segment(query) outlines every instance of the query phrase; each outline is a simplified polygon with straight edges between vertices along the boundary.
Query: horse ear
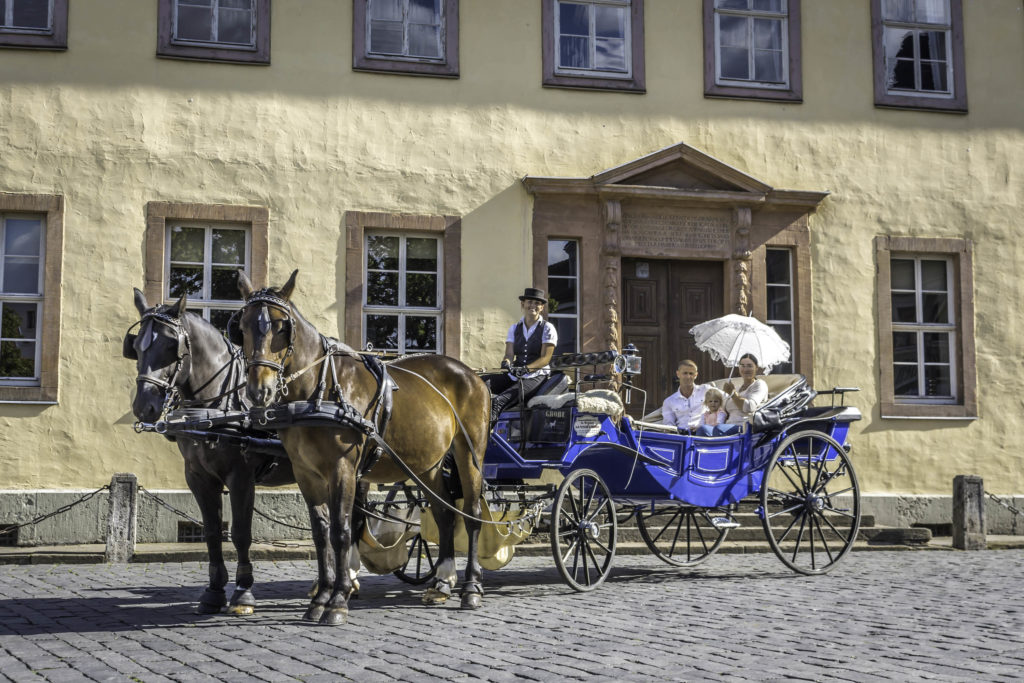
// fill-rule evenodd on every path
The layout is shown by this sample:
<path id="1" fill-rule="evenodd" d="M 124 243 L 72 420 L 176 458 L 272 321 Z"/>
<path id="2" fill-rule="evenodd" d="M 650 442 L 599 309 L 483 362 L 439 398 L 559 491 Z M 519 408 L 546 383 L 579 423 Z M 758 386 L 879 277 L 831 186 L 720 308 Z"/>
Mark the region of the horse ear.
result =
<path id="1" fill-rule="evenodd" d="M 140 316 L 145 314 L 150 307 L 143 292 L 137 288 L 133 288 L 134 292 L 134 302 Z"/>
<path id="2" fill-rule="evenodd" d="M 186 298 L 188 294 L 184 293 L 172 307 L 169 312 L 174 318 L 180 319 L 184 314 L 186 310 L 187 302 Z"/>
<path id="3" fill-rule="evenodd" d="M 289 279 L 283 287 L 279 290 L 279 294 L 289 301 L 294 290 L 295 286 L 296 277 L 299 271 L 297 268 L 292 273 Z"/>
<path id="4" fill-rule="evenodd" d="M 243 269 L 238 269 L 238 288 L 244 299 L 247 299 L 253 292 L 255 288 Z"/>

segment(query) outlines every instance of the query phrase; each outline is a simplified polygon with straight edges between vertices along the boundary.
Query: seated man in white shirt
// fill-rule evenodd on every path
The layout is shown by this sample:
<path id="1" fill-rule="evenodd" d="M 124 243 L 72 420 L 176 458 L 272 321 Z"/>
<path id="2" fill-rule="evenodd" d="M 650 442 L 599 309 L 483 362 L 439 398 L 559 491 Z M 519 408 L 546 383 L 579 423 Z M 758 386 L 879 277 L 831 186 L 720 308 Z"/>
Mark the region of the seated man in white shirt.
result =
<path id="1" fill-rule="evenodd" d="M 680 361 L 677 367 L 676 375 L 679 382 L 679 389 L 664 400 L 662 407 L 662 424 L 676 426 L 680 431 L 689 431 L 698 427 L 704 410 L 703 403 L 708 386 L 703 384 L 694 384 L 699 373 L 695 362 L 689 359 Z"/>

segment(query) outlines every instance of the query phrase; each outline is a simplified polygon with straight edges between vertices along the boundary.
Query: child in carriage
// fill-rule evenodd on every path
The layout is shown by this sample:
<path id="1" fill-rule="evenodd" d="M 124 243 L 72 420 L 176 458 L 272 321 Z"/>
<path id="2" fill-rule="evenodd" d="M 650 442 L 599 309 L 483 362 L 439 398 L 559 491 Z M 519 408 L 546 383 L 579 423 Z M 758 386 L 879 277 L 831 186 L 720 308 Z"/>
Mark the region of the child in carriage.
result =
<path id="1" fill-rule="evenodd" d="M 697 433 L 704 436 L 721 435 L 721 429 L 715 429 L 720 425 L 725 425 L 728 417 L 727 412 L 723 409 L 724 395 L 722 391 L 713 387 L 709 387 L 705 395 L 704 402 L 705 410 L 701 417 Z"/>

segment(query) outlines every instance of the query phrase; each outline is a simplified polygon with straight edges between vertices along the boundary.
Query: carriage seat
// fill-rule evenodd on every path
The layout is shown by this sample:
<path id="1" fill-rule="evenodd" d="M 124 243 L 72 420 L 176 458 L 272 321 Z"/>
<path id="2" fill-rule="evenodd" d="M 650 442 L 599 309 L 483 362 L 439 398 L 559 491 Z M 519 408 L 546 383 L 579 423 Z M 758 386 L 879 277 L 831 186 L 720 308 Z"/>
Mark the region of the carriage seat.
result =
<path id="1" fill-rule="evenodd" d="M 769 395 L 765 405 L 770 405 L 774 399 L 788 390 L 805 382 L 804 376 L 800 374 L 780 374 L 778 375 L 758 375 L 757 379 L 763 380 L 768 384 Z M 648 425 L 652 423 L 662 423 L 662 413 L 660 405 L 657 409 L 643 416 L 641 420 Z M 709 384 L 720 389 L 726 382 L 731 381 L 738 386 L 740 382 L 738 377 L 713 380 Z"/>
<path id="2" fill-rule="evenodd" d="M 535 397 L 528 402 L 528 407 L 533 408 L 541 407 L 555 409 L 562 408 L 574 403 L 578 412 L 609 415 L 616 423 L 624 413 L 624 405 L 618 393 L 609 389 L 595 389 L 578 394 L 572 392 L 557 394 L 553 393 Z"/>
<path id="3" fill-rule="evenodd" d="M 569 378 L 563 372 L 555 371 L 545 380 L 533 390 L 525 394 L 526 407 L 530 407 L 533 399 L 541 396 L 562 394 L 567 389 L 569 382 Z M 517 394 L 514 400 L 507 405 L 504 410 L 511 410 L 516 408 L 519 404 L 519 398 Z"/>

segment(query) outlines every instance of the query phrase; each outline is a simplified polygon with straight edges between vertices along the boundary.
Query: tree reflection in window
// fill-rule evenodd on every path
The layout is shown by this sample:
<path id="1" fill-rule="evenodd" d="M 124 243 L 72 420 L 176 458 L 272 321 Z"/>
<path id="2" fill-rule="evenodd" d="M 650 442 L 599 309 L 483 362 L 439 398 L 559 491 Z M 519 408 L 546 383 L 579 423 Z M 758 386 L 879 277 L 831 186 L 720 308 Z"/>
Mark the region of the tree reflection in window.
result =
<path id="1" fill-rule="evenodd" d="M 248 271 L 248 231 L 243 228 L 203 225 L 174 225 L 169 227 L 168 270 L 166 300 L 173 301 L 185 293 L 188 297 L 189 309 L 199 314 L 223 331 L 230 315 L 241 303 L 238 287 L 238 272 L 240 268 Z"/>
<path id="2" fill-rule="evenodd" d="M 440 273 L 440 240 L 436 238 L 395 235 L 367 234 L 365 241 L 365 283 L 364 327 L 365 342 L 377 349 L 398 353 L 413 352 L 440 352 L 439 320 L 442 307 Z"/>

